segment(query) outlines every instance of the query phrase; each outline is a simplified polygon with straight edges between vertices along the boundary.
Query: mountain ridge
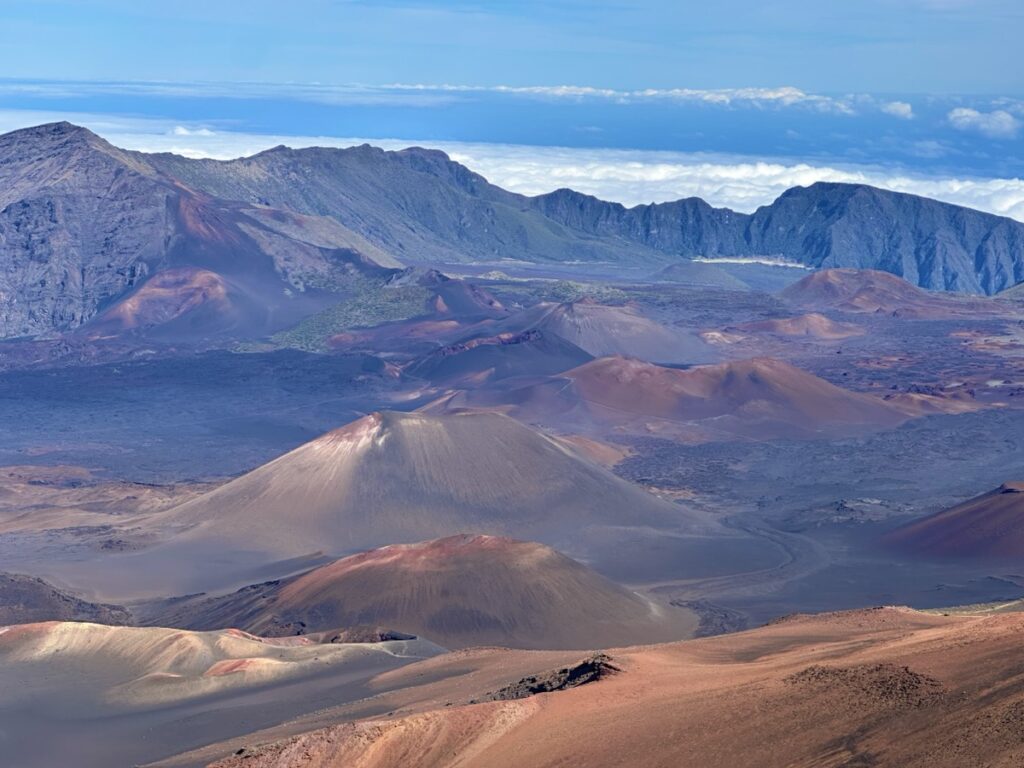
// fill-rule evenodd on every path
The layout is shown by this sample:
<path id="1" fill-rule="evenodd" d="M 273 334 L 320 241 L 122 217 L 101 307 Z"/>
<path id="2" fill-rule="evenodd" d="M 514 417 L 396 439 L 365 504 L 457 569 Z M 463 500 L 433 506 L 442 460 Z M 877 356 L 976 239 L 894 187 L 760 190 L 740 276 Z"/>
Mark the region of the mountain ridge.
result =
<path id="1" fill-rule="evenodd" d="M 713 207 L 697 197 L 629 208 L 567 189 L 529 198 L 503 189 L 439 151 L 414 147 L 392 152 L 365 145 L 345 149 L 276 147 L 249 157 L 223 161 L 121 150 L 83 127 L 53 123 L 0 135 L 0 339 L 74 331 L 122 300 L 162 270 L 179 267 L 208 269 L 223 278 L 241 306 L 270 308 L 264 313 L 245 312 L 254 334 L 293 322 L 344 296 L 347 277 L 363 268 L 393 268 L 405 264 L 489 263 L 507 260 L 557 264 L 586 263 L 647 271 L 698 256 L 781 256 L 815 268 L 845 267 L 883 269 L 927 289 L 992 294 L 1024 281 L 1024 223 L 932 200 L 866 186 L 822 182 L 789 190 L 751 215 Z"/>

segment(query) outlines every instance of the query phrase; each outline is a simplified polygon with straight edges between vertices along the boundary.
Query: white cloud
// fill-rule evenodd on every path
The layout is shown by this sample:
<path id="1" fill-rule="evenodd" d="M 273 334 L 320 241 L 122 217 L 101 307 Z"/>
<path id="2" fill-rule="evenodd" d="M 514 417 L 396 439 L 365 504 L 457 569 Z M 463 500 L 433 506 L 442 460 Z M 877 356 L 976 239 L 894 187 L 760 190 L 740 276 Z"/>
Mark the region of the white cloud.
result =
<path id="1" fill-rule="evenodd" d="M 734 156 L 712 156 L 666 152 L 522 147 L 486 145 L 448 145 L 449 154 L 503 187 L 525 194 L 540 194 L 563 186 L 629 205 L 698 196 L 711 204 L 748 212 L 773 201 L 788 188 L 824 181 L 859 183 L 933 198 L 1024 220 L 1024 179 L 961 179 L 894 174 L 878 167 L 837 166 L 792 162 L 774 162 Z"/>
<path id="2" fill-rule="evenodd" d="M 910 103 L 899 101 L 893 101 L 883 104 L 880 108 L 884 113 L 903 119 L 911 119 L 914 117 L 913 108 Z"/>
<path id="3" fill-rule="evenodd" d="M 216 135 L 214 131 L 204 127 L 196 128 L 190 128 L 180 125 L 176 125 L 171 132 L 173 136 L 212 136 Z"/>
<path id="4" fill-rule="evenodd" d="M 345 147 L 367 142 L 392 150 L 418 144 L 440 149 L 502 187 L 531 196 L 566 187 L 628 205 L 668 201 L 691 196 L 701 197 L 712 205 L 747 212 L 770 203 L 788 188 L 824 181 L 859 183 L 935 198 L 1024 221 L 1024 179 L 975 179 L 898 174 L 873 166 L 844 166 L 768 160 L 741 156 L 631 150 L 589 149 L 450 142 L 417 142 L 402 140 L 249 134 L 144 118 L 117 118 L 101 115 L 0 110 L 0 132 L 63 119 L 87 126 L 120 147 L 151 152 L 172 152 L 190 157 L 228 159 L 248 155 L 282 144 L 294 147 L 323 146 Z"/>
<path id="5" fill-rule="evenodd" d="M 1021 121 L 1005 110 L 998 110 L 987 113 L 969 108 L 962 107 L 951 110 L 947 117 L 951 125 L 958 130 L 976 132 L 990 138 L 1000 139 L 1016 138 L 1021 126 Z"/>

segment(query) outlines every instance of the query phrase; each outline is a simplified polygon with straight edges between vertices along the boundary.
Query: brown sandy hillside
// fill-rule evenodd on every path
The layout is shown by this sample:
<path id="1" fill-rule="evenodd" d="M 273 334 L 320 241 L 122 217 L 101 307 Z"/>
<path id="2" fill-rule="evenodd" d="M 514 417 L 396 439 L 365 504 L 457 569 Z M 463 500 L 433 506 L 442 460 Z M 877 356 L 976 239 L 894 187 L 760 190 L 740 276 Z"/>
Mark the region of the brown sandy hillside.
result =
<path id="1" fill-rule="evenodd" d="M 955 506 L 912 522 L 888 534 L 885 541 L 903 550 L 936 557 L 999 558 L 1016 558 L 1024 556 L 1024 482 L 1007 482 L 994 490 Z"/>
<path id="2" fill-rule="evenodd" d="M 761 358 L 683 369 L 668 368 L 629 358 L 606 357 L 541 381 L 513 382 L 506 388 L 477 393 L 464 393 L 451 398 L 443 407 L 496 408 L 526 422 L 565 428 L 593 429 L 638 434 L 678 434 L 692 439 L 737 438 L 769 439 L 849 434 L 896 426 L 911 417 L 901 408 L 870 395 L 848 391 L 780 360 Z"/>
<path id="3" fill-rule="evenodd" d="M 892 314 L 913 318 L 940 318 L 993 309 L 993 305 L 983 299 L 958 297 L 950 294 L 930 293 L 889 272 L 841 268 L 816 271 L 783 290 L 780 295 L 791 304 L 812 309 L 833 309 L 847 312 Z"/>
<path id="4" fill-rule="evenodd" d="M 137 765 L 214 740 L 276 723 L 325 705 L 364 698 L 367 681 L 382 673 L 440 653 L 442 649 L 422 638 L 359 643 L 322 643 L 306 638 L 264 639 L 233 629 L 197 633 L 171 628 L 116 627 L 84 622 L 49 622 L 0 627 L 0 720 L 3 739 L 0 764 L 20 768 L 51 768 L 62 764 L 91 768 Z"/>
<path id="5" fill-rule="evenodd" d="M 638 308 L 628 305 L 619 306 L 603 305 L 591 299 L 558 304 L 544 303 L 531 307 L 508 319 L 506 324 L 509 330 L 538 330 L 544 333 L 553 333 L 593 356 L 624 355 L 661 363 L 703 363 L 717 359 L 717 352 L 688 329 L 665 326 L 645 316 Z"/>
<path id="6" fill-rule="evenodd" d="M 520 648 L 582 648 L 660 641 L 688 636 L 693 628 L 688 611 L 659 606 L 613 583 L 583 565 L 544 545 L 485 535 L 463 535 L 415 544 L 389 546 L 345 558 L 290 579 L 250 587 L 225 596 L 179 606 L 156 623 L 200 629 L 235 626 L 260 635 L 301 634 L 357 625 L 383 625 L 429 638 L 449 648 L 494 644 Z"/>
<path id="7" fill-rule="evenodd" d="M 864 335 L 865 329 L 855 324 L 835 321 L 819 313 L 810 313 L 793 317 L 773 319 L 734 326 L 736 330 L 745 332 L 766 333 L 789 337 L 806 337 L 821 340 L 840 340 Z"/>

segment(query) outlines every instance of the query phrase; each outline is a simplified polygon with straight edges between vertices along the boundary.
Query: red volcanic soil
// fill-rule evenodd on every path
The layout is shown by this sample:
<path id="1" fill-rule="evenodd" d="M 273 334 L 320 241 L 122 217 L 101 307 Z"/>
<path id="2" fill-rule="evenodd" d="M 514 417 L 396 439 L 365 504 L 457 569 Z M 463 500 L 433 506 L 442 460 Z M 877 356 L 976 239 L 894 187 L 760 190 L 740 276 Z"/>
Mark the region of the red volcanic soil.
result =
<path id="1" fill-rule="evenodd" d="M 824 424 L 895 424 L 903 418 L 876 398 L 847 391 L 779 360 L 761 358 L 679 370 L 649 365 L 626 359 L 607 358 L 581 367 L 567 373 L 585 399 L 622 411 L 642 407 L 644 414 L 669 418 L 704 419 L 725 416 L 778 419 L 813 430 Z"/>
<path id="2" fill-rule="evenodd" d="M 231 247 L 240 247 L 244 243 L 233 220 L 232 222 L 212 199 L 205 195 L 198 194 L 179 185 L 183 193 L 178 199 L 178 220 L 186 233 L 203 242 Z"/>
<path id="3" fill-rule="evenodd" d="M 894 314 L 908 317 L 937 318 L 952 316 L 990 306 L 983 300 L 927 292 L 890 273 L 873 270 L 843 269 L 820 269 L 780 292 L 783 298 L 794 305 L 812 308 L 829 308 L 848 312 Z"/>
<path id="4" fill-rule="evenodd" d="M 440 315 L 447 315 L 461 318 L 476 317 L 499 317 L 507 312 L 498 299 L 485 289 L 460 279 L 442 279 L 439 275 L 435 280 L 423 283 L 436 291 L 430 302 L 431 308 Z"/>
<path id="5" fill-rule="evenodd" d="M 659 606 L 611 582 L 581 564 L 544 545 L 488 535 L 461 535 L 416 544 L 393 545 L 348 557 L 282 582 L 260 585 L 184 608 L 159 621 L 198 629 L 235 625 L 260 635 L 310 633 L 358 625 L 381 625 L 422 636 L 450 648 L 494 644 L 520 648 L 583 648 L 689 637 L 695 625 L 689 612 Z"/>
<path id="6" fill-rule="evenodd" d="M 811 313 L 794 317 L 767 320 L 739 325 L 733 328 L 742 332 L 766 333 L 789 337 L 806 337 L 821 340 L 839 340 L 864 335 L 866 331 L 858 325 L 834 321 L 820 314 Z"/>
<path id="7" fill-rule="evenodd" d="M 748 632 L 674 644 L 606 651 L 614 671 L 578 687 L 503 702 L 473 693 L 469 676 L 433 687 L 416 683 L 449 663 L 444 656 L 387 674 L 392 686 L 406 679 L 413 689 L 388 693 L 379 704 L 394 716 L 361 715 L 351 708 L 337 710 L 335 725 L 262 746 L 273 738 L 295 733 L 297 724 L 239 739 L 189 757 L 194 760 L 244 750 L 215 764 L 216 768 L 327 768 L 414 765 L 419 767 L 508 768 L 527 766 L 758 768 L 886 766 L 905 768 L 961 768 L 968 765 L 1007 768 L 1024 763 L 1024 693 L 1019 685 L 1019 646 L 1024 614 L 977 617 L 945 617 L 889 608 L 790 619 Z M 493 666 L 513 661 L 522 651 L 467 655 L 462 663 Z"/>
<path id="8" fill-rule="evenodd" d="M 887 543 L 906 551 L 939 558 L 1018 558 L 1024 556 L 1024 482 L 1007 482 L 995 490 L 897 529 L 886 536 Z"/>
<path id="9" fill-rule="evenodd" d="M 415 318 L 409 320 L 383 324 L 369 328 L 354 329 L 335 334 L 326 340 L 326 344 L 333 349 L 362 349 L 381 350 L 402 349 L 419 345 L 433 347 L 439 339 L 444 340 L 465 332 L 465 325 L 461 321 L 451 318 Z"/>
<path id="10" fill-rule="evenodd" d="M 696 367 L 684 370 L 658 366 L 631 358 L 604 357 L 544 381 L 494 393 L 466 394 L 453 398 L 445 407 L 499 407 L 519 419 L 568 429 L 576 427 L 627 433 L 691 433 L 710 436 L 764 439 L 842 434 L 898 425 L 910 417 L 902 409 L 869 395 L 847 391 L 782 361 L 763 358 Z"/>
<path id="11" fill-rule="evenodd" d="M 203 307 L 214 313 L 228 313 L 231 308 L 227 285 L 220 276 L 208 270 L 190 267 L 180 267 L 157 273 L 143 284 L 136 292 L 107 311 L 91 325 L 92 333 L 113 333 L 165 324 Z"/>

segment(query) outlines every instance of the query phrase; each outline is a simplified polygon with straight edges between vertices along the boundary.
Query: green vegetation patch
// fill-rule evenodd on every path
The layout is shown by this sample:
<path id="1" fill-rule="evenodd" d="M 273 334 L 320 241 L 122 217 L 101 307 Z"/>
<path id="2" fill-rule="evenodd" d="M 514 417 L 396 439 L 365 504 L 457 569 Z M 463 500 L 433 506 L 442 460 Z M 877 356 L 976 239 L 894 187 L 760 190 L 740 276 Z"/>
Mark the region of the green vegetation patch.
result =
<path id="1" fill-rule="evenodd" d="M 364 288 L 350 297 L 303 320 L 292 328 L 275 334 L 270 338 L 273 345 L 279 348 L 293 348 L 311 352 L 321 352 L 327 349 L 327 340 L 335 334 L 354 329 L 372 327 L 388 322 L 403 320 L 423 315 L 432 294 L 428 288 L 413 285 L 399 286 L 387 286 L 378 284 Z"/>

